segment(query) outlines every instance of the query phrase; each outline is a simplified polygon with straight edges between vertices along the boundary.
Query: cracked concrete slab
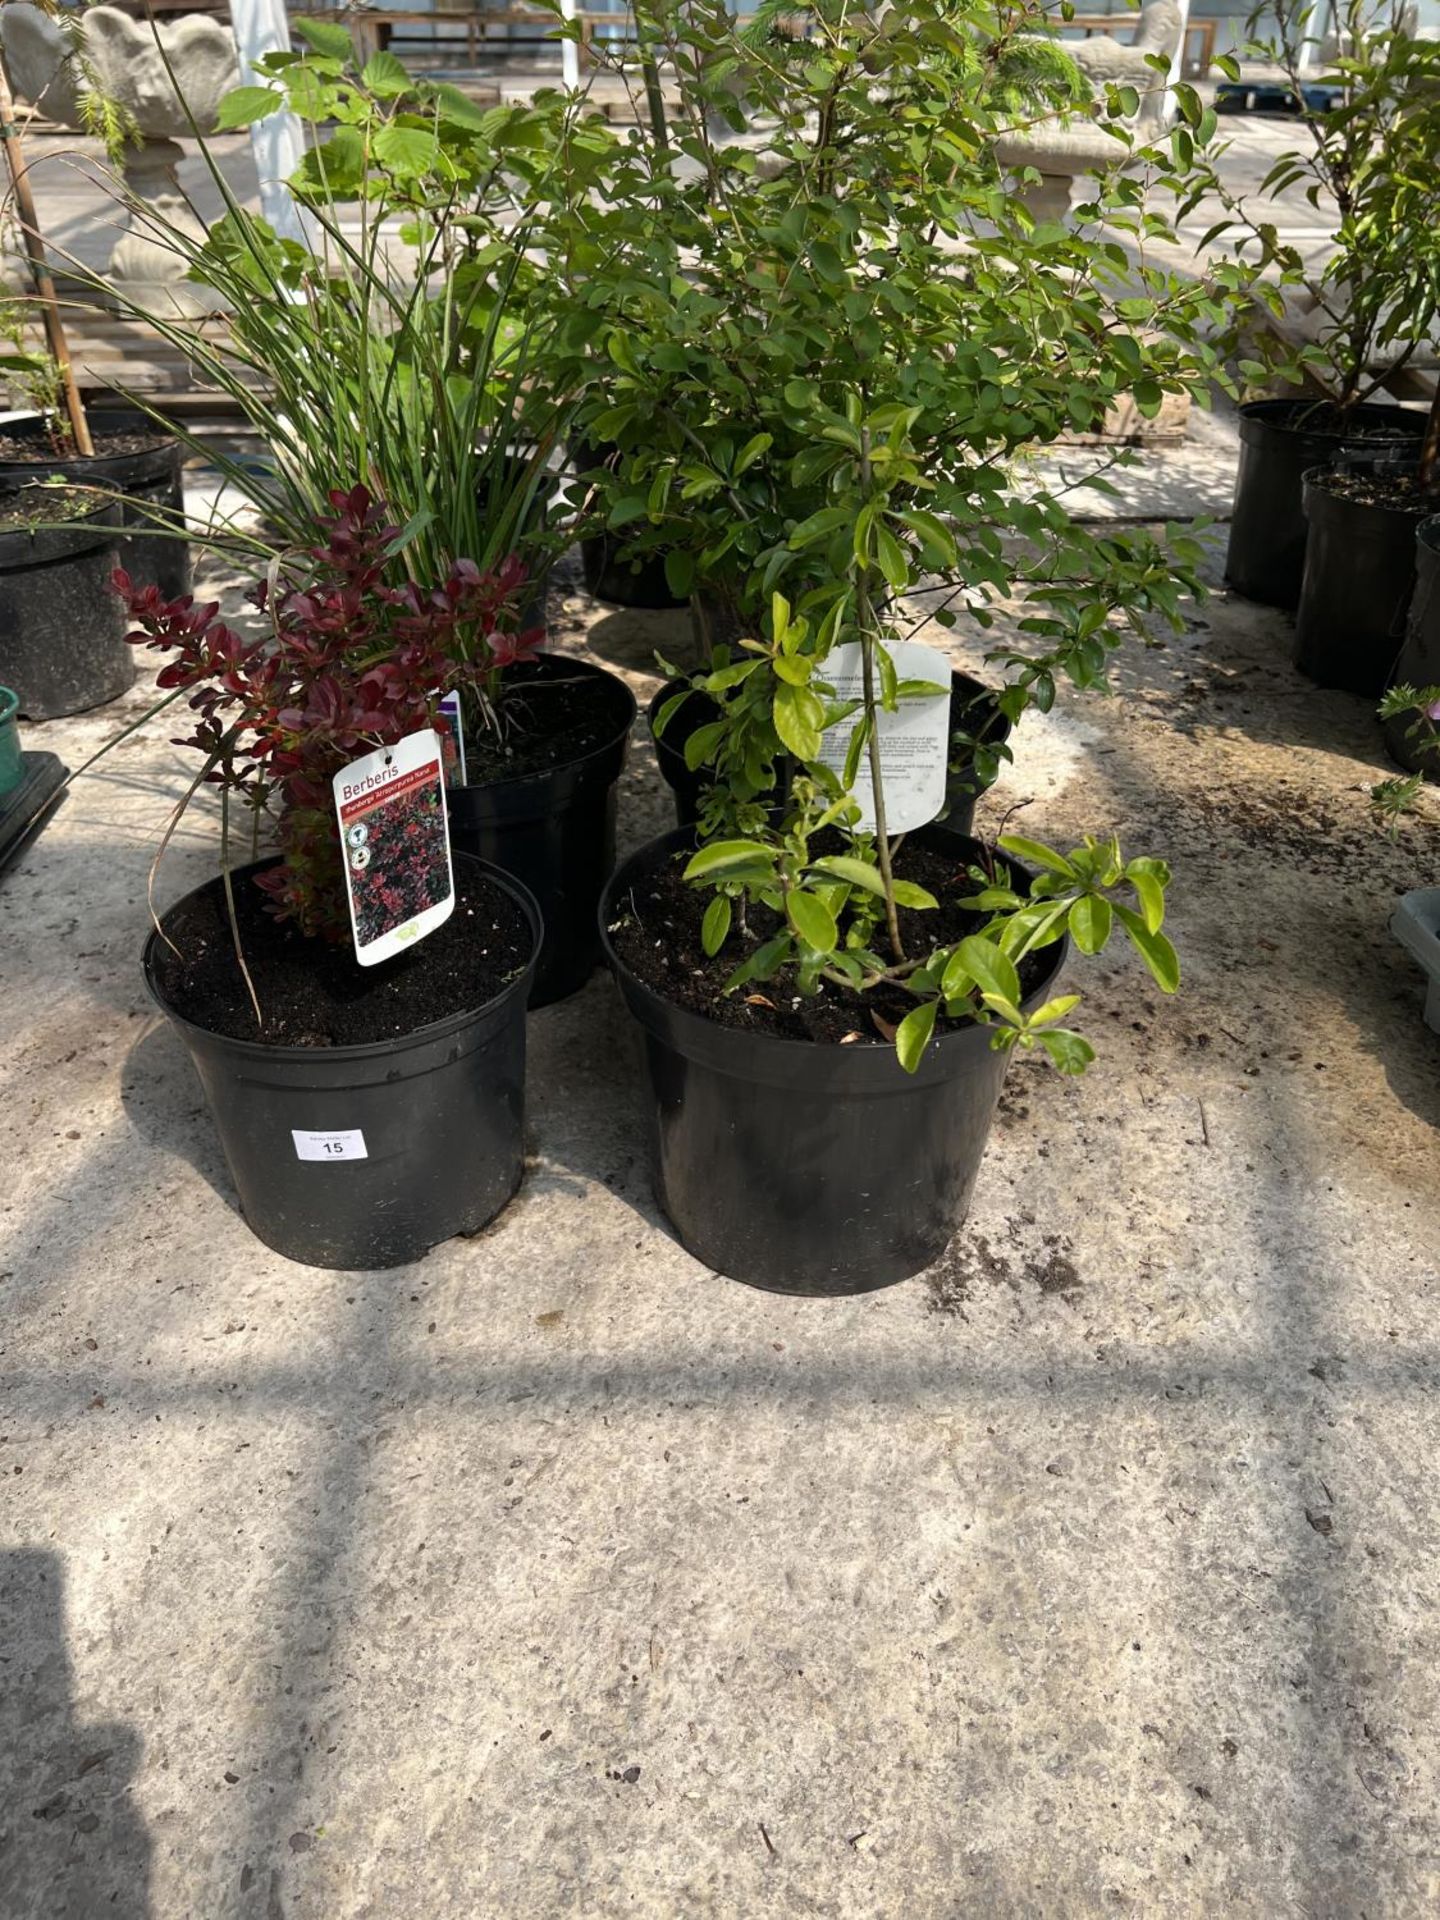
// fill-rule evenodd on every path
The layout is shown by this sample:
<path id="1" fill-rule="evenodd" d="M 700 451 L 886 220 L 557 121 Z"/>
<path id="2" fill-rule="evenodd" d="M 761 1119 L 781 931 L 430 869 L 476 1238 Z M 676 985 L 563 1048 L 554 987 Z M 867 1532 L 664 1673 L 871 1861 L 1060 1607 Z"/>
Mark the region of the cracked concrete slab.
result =
<path id="1" fill-rule="evenodd" d="M 86 778 L 0 890 L 7 1150 L 0 1225 L 0 1900 L 5 1920 L 404 1920 L 466 1915 L 700 1916 L 1425 1915 L 1439 1902 L 1435 1453 L 1440 1446 L 1440 1040 L 1421 1025 L 1422 980 L 1385 930 L 1394 898 L 1437 877 L 1436 801 L 1394 846 L 1371 828 L 1365 793 L 1384 765 L 1365 703 L 1314 689 L 1288 666 L 1285 619 L 1218 596 L 1174 643 L 1126 656 L 1117 693 L 1028 718 L 986 823 L 1023 801 L 1025 829 L 1055 838 L 1116 824 L 1126 845 L 1173 859 L 1173 929 L 1187 977 L 1172 1002 L 1120 955 L 1070 971 L 1101 1058 L 1081 1083 L 1015 1063 L 967 1226 L 931 1273 L 878 1296 L 823 1304 L 756 1294 L 699 1267 L 670 1238 L 647 1190 L 632 1035 L 607 979 L 532 1019 L 529 1174 L 516 1204 L 488 1230 L 396 1273 L 343 1275 L 286 1264 L 247 1235 L 182 1050 L 146 1005 L 137 967 L 160 800 L 179 791 L 186 758 L 156 725 Z M 663 620 L 594 612 L 568 576 L 552 601 L 562 643 L 625 662 L 638 689 Z M 620 802 L 627 843 L 667 823 L 652 756 L 638 739 Z M 140 708 L 138 697 L 29 733 L 73 762 Z M 162 872 L 167 900 L 210 871 L 213 840 L 195 819 Z"/>

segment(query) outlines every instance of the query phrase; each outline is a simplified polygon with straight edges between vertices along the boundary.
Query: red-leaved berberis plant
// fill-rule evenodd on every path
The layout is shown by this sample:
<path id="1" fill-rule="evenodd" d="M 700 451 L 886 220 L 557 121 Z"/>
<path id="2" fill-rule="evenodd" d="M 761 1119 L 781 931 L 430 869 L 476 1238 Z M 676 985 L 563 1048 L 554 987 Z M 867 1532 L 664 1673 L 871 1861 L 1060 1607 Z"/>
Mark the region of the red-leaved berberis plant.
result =
<path id="1" fill-rule="evenodd" d="M 280 862 L 257 877 L 277 918 L 294 919 L 303 933 L 340 941 L 350 933 L 342 860 L 331 786 L 333 775 L 355 758 L 433 723 L 439 699 L 453 690 L 468 692 L 487 709 L 499 670 L 532 657 L 544 634 L 514 631 L 527 570 L 512 556 L 487 574 L 462 558 L 439 585 L 387 586 L 401 532 L 363 485 L 329 494 L 335 517 L 320 523 L 326 540 L 307 552 L 304 579 L 285 574 L 258 584 L 248 597 L 269 620 L 269 632 L 245 637 L 218 618 L 218 603 L 196 606 L 192 595 L 166 602 L 155 587 L 137 588 L 121 569 L 113 580 L 137 628 L 126 636 L 131 643 L 175 655 L 156 675 L 162 690 L 191 689 L 189 704 L 198 717 L 193 733 L 179 742 L 206 755 L 191 792 L 206 782 L 220 786 L 227 820 L 232 797 L 260 817 L 277 797 Z"/>

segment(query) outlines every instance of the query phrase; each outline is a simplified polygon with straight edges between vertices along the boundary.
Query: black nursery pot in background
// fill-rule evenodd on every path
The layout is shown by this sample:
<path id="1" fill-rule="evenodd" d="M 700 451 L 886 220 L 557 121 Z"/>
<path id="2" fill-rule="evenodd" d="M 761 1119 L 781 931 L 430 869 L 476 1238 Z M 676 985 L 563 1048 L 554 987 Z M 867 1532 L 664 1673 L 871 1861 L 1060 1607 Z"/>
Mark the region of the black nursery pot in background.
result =
<path id="1" fill-rule="evenodd" d="M 534 900 L 509 878 L 488 868 L 484 876 L 520 904 L 535 944 L 529 966 L 490 1002 L 381 1043 L 329 1047 L 278 1046 L 220 1036 L 183 1018 L 165 996 L 159 981 L 160 934 L 152 931 L 143 955 L 148 992 L 183 1039 L 208 1101 L 247 1224 L 263 1243 L 290 1259 L 328 1268 L 359 1270 L 405 1265 L 453 1235 L 476 1232 L 502 1211 L 522 1176 L 526 1005 L 541 932 Z M 363 1136 L 364 1158 L 301 1159 L 293 1134 L 339 1138 Z M 217 878 L 182 901 L 166 920 L 200 895 L 222 886 Z M 256 870 L 253 866 L 234 871 L 237 887 Z"/>
<path id="2" fill-rule="evenodd" d="M 639 610 L 664 611 L 684 606 L 685 602 L 673 594 L 668 583 L 662 554 L 633 561 L 622 557 L 623 534 L 604 531 L 587 536 L 580 541 L 585 587 L 593 598 L 611 605 Z M 605 465 L 620 452 L 616 446 L 578 439 L 570 445 L 571 460 L 579 476 Z"/>
<path id="3" fill-rule="evenodd" d="M 655 723 L 661 707 L 680 689 L 667 681 L 652 698 L 647 708 L 647 718 L 662 776 L 672 792 L 678 825 L 693 825 L 698 820 L 700 804 L 712 776 L 709 768 L 690 769 L 685 760 L 685 743 L 695 731 L 717 717 L 718 707 L 706 694 L 692 690 L 667 721 L 663 733 L 655 735 Z M 950 719 L 952 733 L 963 733 L 987 744 L 1002 745 L 1011 733 L 1011 722 L 996 708 L 992 691 L 963 672 L 952 672 Z M 934 828 L 967 839 L 972 827 L 976 802 L 984 788 L 970 748 L 956 749 L 948 765 L 945 809 Z M 777 799 L 782 805 L 788 786 L 788 761 L 781 759 Z"/>
<path id="4" fill-rule="evenodd" d="M 0 682 L 16 691 L 20 714 L 35 721 L 83 712 L 117 697 L 132 684 L 135 673 L 133 651 L 126 643 L 123 610 L 109 582 L 116 565 L 121 513 L 117 504 L 77 493 L 59 505 L 54 494 L 38 489 L 29 494 L 0 495 Z M 65 514 L 75 525 L 21 524 L 30 498 Z"/>
<path id="5" fill-rule="evenodd" d="M 1294 659 L 1300 670 L 1323 687 L 1342 689 L 1377 699 L 1391 681 L 1403 641 L 1415 574 L 1416 529 L 1435 508 L 1435 497 L 1403 493 L 1417 471 L 1413 462 L 1346 460 L 1305 474 L 1304 499 L 1309 531 L 1302 592 L 1296 616 Z M 1368 489 L 1374 497 L 1355 498 L 1337 489 L 1358 486 Z"/>
<path id="6" fill-rule="evenodd" d="M 94 408 L 89 415 L 95 457 L 55 454 L 44 421 L 38 417 L 0 425 L 0 442 L 19 443 L 22 451 L 0 449 L 0 492 L 8 492 L 37 480 L 64 477 L 78 484 L 103 487 L 126 495 L 117 562 L 141 585 L 156 585 L 167 600 L 190 592 L 192 576 L 189 544 L 185 540 L 146 530 L 154 525 L 144 513 L 147 503 L 177 515 L 183 511 L 182 448 L 179 441 L 138 410 Z"/>
<path id="7" fill-rule="evenodd" d="M 1424 414 L 1397 406 L 1370 404 L 1354 407 L 1342 429 L 1326 402 L 1284 399 L 1253 402 L 1240 408 L 1240 450 L 1225 571 L 1227 583 L 1247 598 L 1293 611 L 1299 602 L 1308 530 L 1302 498 L 1305 472 L 1351 454 L 1383 455 L 1387 445 L 1397 458 L 1409 452 L 1424 430 Z"/>
<path id="8" fill-rule="evenodd" d="M 1416 531 L 1415 582 L 1409 609 L 1405 640 L 1393 673 L 1393 682 L 1421 689 L 1440 685 L 1440 514 L 1423 520 Z M 1419 743 L 1408 737 L 1414 714 L 1392 718 L 1384 723 L 1385 744 L 1392 757 L 1409 772 L 1423 772 L 1433 780 L 1440 780 L 1440 764 L 1433 753 L 1420 751 Z"/>
<path id="9" fill-rule="evenodd" d="M 695 846 L 694 832 L 680 828 L 648 844 L 619 869 L 600 907 L 608 959 L 644 1038 L 654 1191 L 686 1250 L 719 1273 L 771 1291 L 818 1296 L 861 1294 L 911 1277 L 938 1258 L 966 1216 L 1008 1062 L 978 1025 L 960 1028 L 931 1043 L 914 1075 L 904 1073 L 890 1045 L 812 1043 L 726 1028 L 663 998 L 631 973 L 615 952 L 608 930 L 659 863 Z M 928 827 L 912 837 L 955 855 L 980 856 L 979 843 L 936 838 Z M 1061 943 L 1026 1006 L 1048 997 L 1069 949 Z"/>
<path id="10" fill-rule="evenodd" d="M 545 1006 L 581 988 L 600 960 L 595 908 L 615 862 L 616 785 L 625 763 L 637 703 L 623 680 L 590 662 L 548 653 L 532 665 L 506 669 L 507 698 L 522 694 L 527 675 L 543 680 L 582 679 L 593 695 L 594 722 L 589 743 L 574 756 L 512 776 L 449 789 L 450 837 L 455 848 L 490 861 L 520 879 L 537 899 L 544 924 L 544 939 L 532 992 L 532 1006 Z"/>

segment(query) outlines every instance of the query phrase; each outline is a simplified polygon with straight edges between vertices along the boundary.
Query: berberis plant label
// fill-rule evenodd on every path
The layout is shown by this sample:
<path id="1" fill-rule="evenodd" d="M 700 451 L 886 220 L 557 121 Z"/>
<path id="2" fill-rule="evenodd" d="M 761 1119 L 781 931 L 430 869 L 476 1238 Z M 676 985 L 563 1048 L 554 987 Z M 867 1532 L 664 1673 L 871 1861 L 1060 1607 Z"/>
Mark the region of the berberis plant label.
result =
<path id="1" fill-rule="evenodd" d="M 949 736 L 950 661 L 938 650 L 916 642 L 889 642 L 887 649 L 898 680 L 899 701 L 894 711 L 880 707 L 875 714 L 888 827 L 890 834 L 916 829 L 935 819 L 944 805 Z M 861 644 L 850 642 L 834 648 L 824 666 L 824 677 L 838 701 L 855 703 L 858 711 L 826 730 L 822 740 L 821 760 L 842 775 L 864 693 Z M 871 833 L 876 825 L 868 760 L 863 757 L 851 793 L 862 811 L 857 830 Z"/>
<path id="2" fill-rule="evenodd" d="M 361 966 L 373 966 L 409 948 L 442 925 L 454 909 L 454 887 L 448 836 L 441 742 L 434 729 L 426 728 L 352 762 L 333 777 L 333 791 L 339 826 L 356 957 Z"/>

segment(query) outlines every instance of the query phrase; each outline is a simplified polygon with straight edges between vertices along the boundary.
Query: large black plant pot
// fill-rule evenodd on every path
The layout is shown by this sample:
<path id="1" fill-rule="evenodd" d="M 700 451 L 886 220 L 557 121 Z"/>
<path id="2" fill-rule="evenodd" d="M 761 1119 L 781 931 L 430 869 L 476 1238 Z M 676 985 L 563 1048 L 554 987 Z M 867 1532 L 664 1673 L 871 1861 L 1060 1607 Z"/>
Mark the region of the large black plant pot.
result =
<path id="1" fill-rule="evenodd" d="M 57 455 L 52 451 L 44 420 L 37 418 L 4 424 L 0 434 L 27 442 L 27 458 L 0 458 L 0 491 L 8 492 L 37 480 L 64 477 L 80 485 L 98 486 L 125 496 L 122 508 L 123 530 L 118 547 L 118 562 L 138 585 L 155 585 L 168 600 L 191 591 L 192 573 L 189 542 L 179 536 L 153 531 L 158 521 L 146 513 L 147 506 L 160 510 L 162 524 L 171 524 L 183 514 L 182 443 L 137 409 L 95 408 L 89 414 L 95 456 Z"/>
<path id="2" fill-rule="evenodd" d="M 1405 639 L 1393 673 L 1393 683 L 1421 689 L 1440 686 L 1440 514 L 1423 520 L 1416 531 L 1415 583 L 1410 604 Z M 1383 726 L 1387 751 L 1407 771 L 1425 773 L 1431 780 L 1440 781 L 1440 755 L 1433 751 L 1422 751 L 1421 743 L 1409 737 L 1415 714 L 1388 719 Z"/>
<path id="3" fill-rule="evenodd" d="M 1391 405 L 1367 404 L 1353 409 L 1342 429 L 1324 404 L 1309 400 L 1267 400 L 1248 404 L 1240 408 L 1240 449 L 1225 573 L 1227 583 L 1247 598 L 1293 611 L 1299 602 L 1308 532 L 1302 497 L 1305 472 L 1350 454 L 1382 455 L 1387 447 L 1398 457 L 1410 453 L 1423 431 L 1425 414 Z"/>
<path id="4" fill-rule="evenodd" d="M 599 916 L 607 957 L 643 1036 L 653 1184 L 657 1199 L 687 1250 L 718 1273 L 773 1291 L 823 1297 L 861 1293 L 897 1283 L 935 1262 L 965 1218 L 1010 1056 L 990 1048 L 988 1031 L 974 1025 L 945 1034 L 928 1048 L 915 1074 L 905 1074 L 889 1045 L 829 1045 L 736 1031 L 663 998 L 630 971 L 616 953 L 608 930 L 661 862 L 694 846 L 694 833 L 682 827 L 651 842 L 621 866 L 606 891 Z M 1051 991 L 1069 947 L 1061 942 L 1025 1005 L 1038 1005 Z M 979 858 L 981 846 L 947 838 L 929 843 Z"/>
<path id="5" fill-rule="evenodd" d="M 16 692 L 19 713 L 31 720 L 50 719 L 89 710 L 119 696 L 132 684 L 135 673 L 134 653 L 126 641 L 123 608 L 110 583 L 118 561 L 119 506 L 78 493 L 70 496 L 72 525 L 0 526 L 0 682 Z M 11 495 L 9 505 L 25 497 Z"/>
<path id="6" fill-rule="evenodd" d="M 487 1005 L 465 1010 L 392 1040 L 331 1048 L 270 1045 L 223 1036 L 190 1022 L 169 1002 L 161 985 L 159 934 L 152 932 L 143 954 L 147 988 L 184 1041 L 206 1096 L 247 1223 L 260 1240 L 287 1258 L 323 1267 L 357 1270 L 405 1265 L 453 1235 L 477 1232 L 499 1213 L 518 1187 L 522 1175 L 526 1005 L 536 958 Z M 301 1159 L 295 1136 L 363 1137 L 364 1157 Z M 541 923 L 533 899 L 510 879 L 490 868 L 485 876 L 520 904 L 538 950 Z M 162 924 L 204 892 L 219 890 L 218 878 L 183 901 Z M 255 869 L 237 869 L 235 884 Z"/>
<path id="7" fill-rule="evenodd" d="M 661 774 L 672 792 L 678 825 L 692 825 L 698 820 L 700 805 L 712 774 L 708 767 L 691 769 L 685 761 L 685 743 L 700 727 L 717 718 L 718 707 L 706 694 L 692 690 L 667 721 L 661 735 L 654 732 L 659 709 L 679 690 L 668 682 L 651 698 L 646 712 Z M 953 671 L 950 718 L 952 733 L 993 745 L 1002 745 L 1010 736 L 1011 724 L 995 705 L 993 691 L 962 672 Z M 985 785 L 978 771 L 972 747 L 957 741 L 948 767 L 945 809 L 934 825 L 958 837 L 970 836 L 976 802 Z M 781 805 L 788 786 L 788 758 L 781 756 L 777 792 Z"/>
<path id="8" fill-rule="evenodd" d="M 1301 597 L 1296 616 L 1294 659 L 1300 670 L 1323 687 L 1342 689 L 1377 699 L 1392 679 L 1403 641 L 1414 581 L 1417 526 L 1434 510 L 1434 502 L 1349 498 L 1335 490 L 1351 477 L 1372 476 L 1382 489 L 1385 475 L 1414 475 L 1414 463 L 1352 459 L 1312 470 L 1305 475 L 1304 497 L 1309 533 Z"/>
<path id="9" fill-rule="evenodd" d="M 507 669 L 506 682 L 513 692 L 530 674 L 540 679 L 579 677 L 593 684 L 596 713 L 595 738 L 580 754 L 542 769 L 482 784 L 451 788 L 448 798 L 452 845 L 514 873 L 537 898 L 544 923 L 544 940 L 532 992 L 532 1006 L 544 1006 L 580 989 L 600 961 L 600 948 L 595 923 L 596 905 L 615 862 L 616 786 L 626 759 L 637 704 L 628 686 L 615 675 L 587 661 L 549 653 L 530 666 Z"/>

